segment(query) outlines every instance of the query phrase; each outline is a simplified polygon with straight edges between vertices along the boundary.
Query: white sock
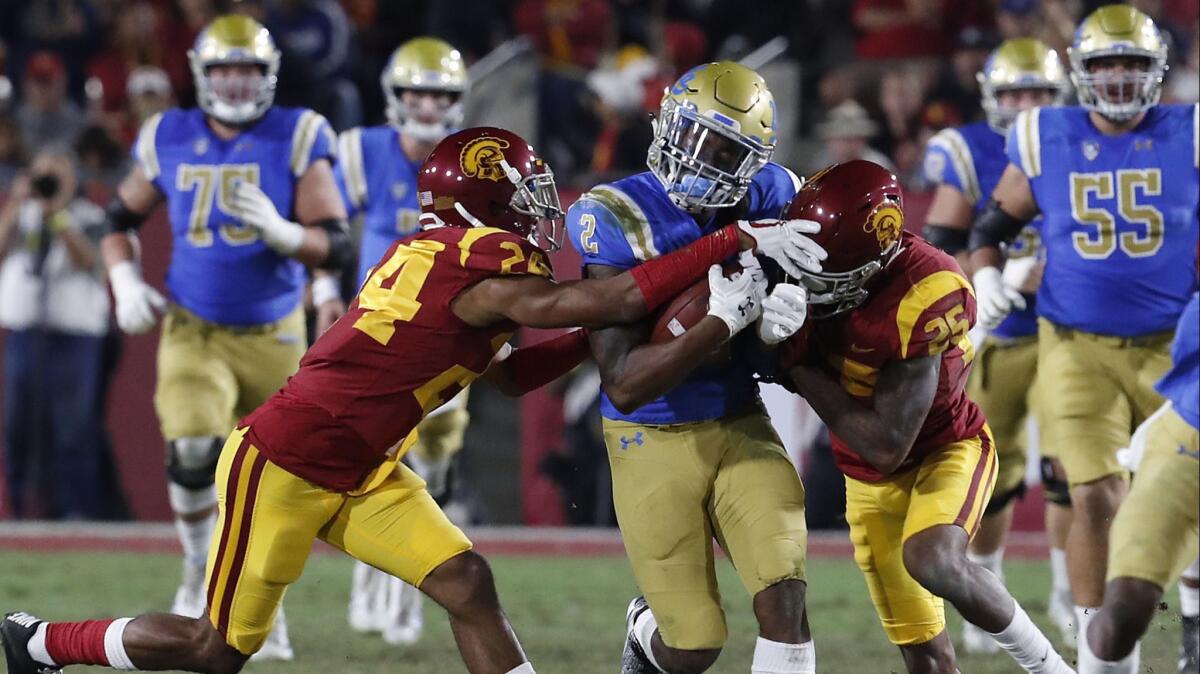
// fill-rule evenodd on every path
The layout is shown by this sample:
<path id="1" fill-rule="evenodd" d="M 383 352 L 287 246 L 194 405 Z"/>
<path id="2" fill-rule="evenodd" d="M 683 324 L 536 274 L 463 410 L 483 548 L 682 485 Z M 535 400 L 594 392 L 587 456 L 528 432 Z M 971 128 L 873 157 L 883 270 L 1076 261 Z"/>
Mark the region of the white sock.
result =
<path id="1" fill-rule="evenodd" d="M 37 628 L 27 644 L 27 651 L 32 659 L 41 664 L 53 667 L 58 667 L 57 663 L 53 660 L 46 649 L 45 642 L 46 634 L 49 622 L 42 622 Z"/>
<path id="2" fill-rule="evenodd" d="M 1077 651 L 1086 642 L 1088 626 L 1096 614 L 1100 609 L 1097 607 L 1086 607 L 1074 605 L 1076 639 L 1077 643 Z"/>
<path id="3" fill-rule="evenodd" d="M 640 614 L 635 621 L 633 626 L 632 633 L 635 639 L 642 648 L 644 653 L 653 666 L 661 672 L 665 672 L 662 667 L 658 664 L 654 656 L 651 642 L 653 635 L 657 629 L 657 622 L 651 610 L 647 609 Z"/>
<path id="4" fill-rule="evenodd" d="M 1067 571 L 1066 554 L 1065 549 L 1059 548 L 1051 547 L 1049 552 L 1050 556 L 1050 563 L 1052 574 L 1052 590 L 1056 593 L 1070 593 L 1069 577 Z"/>
<path id="5" fill-rule="evenodd" d="M 814 643 L 810 641 L 800 644 L 792 644 L 777 642 L 758 637 L 756 642 L 750 674 L 816 674 L 816 659 Z"/>
<path id="6" fill-rule="evenodd" d="M 505 674 L 536 674 L 531 663 L 526 662 L 510 670 Z"/>
<path id="7" fill-rule="evenodd" d="M 204 569 L 216 521 L 216 513 L 215 508 L 217 501 L 215 485 L 197 490 L 187 489 L 173 483 L 168 483 L 168 494 L 172 509 L 176 515 L 175 526 L 184 553 L 185 573 L 185 583 L 202 583 Z M 181 517 L 194 515 L 203 512 L 211 512 L 208 516 L 195 521 L 184 521 Z M 196 572 L 199 568 L 198 579 Z"/>
<path id="8" fill-rule="evenodd" d="M 123 634 L 127 626 L 134 618 L 120 618 L 112 622 L 106 630 L 104 640 L 105 653 L 111 668 L 123 671 L 137 671 L 126 651 L 123 642 Z"/>
<path id="9" fill-rule="evenodd" d="M 992 553 L 979 554 L 968 551 L 966 556 L 968 560 L 990 571 L 999 579 L 1003 580 L 1002 564 L 1004 553 L 1004 547 L 1002 546 Z"/>
<path id="10" fill-rule="evenodd" d="M 996 641 L 1024 670 L 1033 674 L 1066 674 L 1072 671 L 1045 636 L 1031 620 L 1021 606 L 1014 599 L 1014 613 L 1010 624 L 1000 632 L 991 634 Z"/>
<path id="11" fill-rule="evenodd" d="M 1200 560 L 1197 560 L 1183 572 L 1179 582 L 1180 610 L 1182 615 L 1186 617 L 1195 617 L 1200 615 L 1200 588 L 1185 585 L 1184 580 L 1190 580 L 1194 584 L 1200 581 Z"/>
<path id="12" fill-rule="evenodd" d="M 1138 668 L 1140 659 L 1140 641 L 1135 647 L 1132 653 L 1121 660 L 1116 662 L 1101 660 L 1092 651 L 1086 636 L 1086 627 L 1079 632 L 1077 674 L 1135 674 Z M 1090 624 L 1090 616 L 1088 620 Z"/>

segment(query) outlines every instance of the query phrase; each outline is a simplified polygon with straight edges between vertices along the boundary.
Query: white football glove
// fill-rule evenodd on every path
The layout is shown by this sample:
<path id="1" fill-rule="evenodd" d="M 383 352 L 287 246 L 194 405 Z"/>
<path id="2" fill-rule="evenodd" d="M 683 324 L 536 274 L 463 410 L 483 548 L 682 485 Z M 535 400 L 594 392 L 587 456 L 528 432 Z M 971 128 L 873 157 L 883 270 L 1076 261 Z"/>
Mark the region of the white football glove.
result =
<path id="1" fill-rule="evenodd" d="M 1011 258 L 1007 260 L 1002 272 L 1002 279 L 1007 286 L 1018 289 L 1025 288 L 1037 267 L 1039 262 L 1036 256 L 1029 255 L 1023 257 Z"/>
<path id="2" fill-rule="evenodd" d="M 808 294 L 806 288 L 796 285 L 779 283 L 762 303 L 762 315 L 758 323 L 758 335 L 765 344 L 776 344 L 787 339 L 801 329 L 806 319 Z"/>
<path id="3" fill-rule="evenodd" d="M 732 278 L 726 278 L 720 265 L 712 265 L 709 270 L 709 306 L 707 314 L 717 317 L 725 323 L 732 337 L 758 318 L 761 314 L 763 300 L 766 294 L 767 283 L 761 274 L 756 274 L 752 268 L 737 274 Z"/>
<path id="4" fill-rule="evenodd" d="M 304 238 L 304 227 L 300 224 L 289 221 L 282 217 L 269 197 L 255 184 L 243 180 L 235 184 L 233 200 L 233 207 L 243 223 L 255 229 L 265 244 L 278 253 L 285 256 L 292 256 L 302 245 Z"/>
<path id="5" fill-rule="evenodd" d="M 143 334 L 152 329 L 157 321 L 158 315 L 166 310 L 167 301 L 157 290 L 145 283 L 133 261 L 123 261 L 109 269 L 109 277 L 116 304 L 115 311 L 118 325 L 123 332 L 130 334 Z"/>
<path id="6" fill-rule="evenodd" d="M 739 230 L 754 238 L 756 245 L 755 252 L 767 256 L 779 264 L 788 275 L 794 278 L 801 278 L 804 270 L 815 272 L 821 271 L 821 261 L 827 258 L 827 251 L 806 235 L 820 232 L 820 225 L 813 221 L 798 219 L 789 220 L 767 219 L 769 220 L 751 221 L 741 220 L 736 223 Z"/>
<path id="7" fill-rule="evenodd" d="M 976 271 L 972 279 L 975 291 L 978 308 L 977 312 L 979 323 L 989 330 L 995 329 L 1014 308 L 1023 309 L 1027 306 L 1025 300 L 1017 288 L 1010 286 L 1004 282 L 1000 269 L 992 266 L 985 266 Z"/>

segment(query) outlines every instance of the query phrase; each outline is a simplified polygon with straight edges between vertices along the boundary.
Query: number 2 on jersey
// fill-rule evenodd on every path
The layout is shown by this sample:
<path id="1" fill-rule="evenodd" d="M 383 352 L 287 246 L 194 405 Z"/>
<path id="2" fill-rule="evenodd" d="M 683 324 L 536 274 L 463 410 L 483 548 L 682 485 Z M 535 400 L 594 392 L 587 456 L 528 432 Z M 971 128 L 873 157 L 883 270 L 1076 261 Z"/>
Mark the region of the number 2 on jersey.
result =
<path id="1" fill-rule="evenodd" d="M 365 311 L 355 322 L 353 327 L 367 334 L 381 344 L 386 345 L 395 332 L 395 321 L 411 321 L 421 307 L 421 303 L 416 299 L 432 268 L 437 253 L 445 249 L 445 243 L 424 239 L 420 239 L 397 247 L 391 256 L 374 268 L 361 289 L 358 298 L 359 307 Z M 392 284 L 386 288 L 383 284 L 394 277 Z"/>

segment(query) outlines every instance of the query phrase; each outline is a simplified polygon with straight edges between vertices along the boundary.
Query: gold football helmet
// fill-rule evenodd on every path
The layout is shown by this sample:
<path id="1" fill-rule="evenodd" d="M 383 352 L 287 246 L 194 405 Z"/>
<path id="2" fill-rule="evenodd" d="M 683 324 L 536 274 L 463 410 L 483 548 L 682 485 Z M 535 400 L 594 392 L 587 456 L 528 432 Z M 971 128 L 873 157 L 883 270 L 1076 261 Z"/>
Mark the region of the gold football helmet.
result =
<path id="1" fill-rule="evenodd" d="M 1002 92 L 1007 91 L 1037 89 L 1053 91 L 1053 105 L 1062 105 L 1069 91 L 1068 78 L 1064 67 L 1056 52 L 1038 39 L 1032 38 L 1020 38 L 1005 41 L 989 56 L 977 78 L 981 91 L 983 108 L 990 126 L 999 133 L 1004 133 L 1020 111 L 1019 107 L 1003 106 L 999 99 Z"/>
<path id="2" fill-rule="evenodd" d="M 462 98 L 469 87 L 467 70 L 460 52 L 444 41 L 433 37 L 418 37 L 405 42 L 393 52 L 381 76 L 381 84 L 387 104 L 386 114 L 390 124 L 404 133 L 424 142 L 436 142 L 461 125 L 463 117 Z M 418 120 L 415 111 L 401 101 L 401 94 L 405 89 L 449 93 L 452 103 L 438 112 L 436 121 L 431 122 Z"/>
<path id="3" fill-rule="evenodd" d="M 1072 46 L 1068 48 L 1071 66 L 1071 78 L 1076 88 L 1080 105 L 1118 123 L 1126 121 L 1157 104 L 1161 96 L 1163 78 L 1167 69 L 1167 47 L 1157 27 L 1149 17 L 1132 7 L 1125 5 L 1108 5 L 1096 10 L 1083 21 L 1077 30 Z M 1108 56 L 1131 56 L 1145 59 L 1149 66 L 1144 70 L 1126 71 L 1122 73 L 1089 72 L 1089 61 Z"/>
<path id="4" fill-rule="evenodd" d="M 280 53 L 269 33 L 261 24 L 248 16 L 231 14 L 218 17 L 200 32 L 188 56 L 196 87 L 198 104 L 207 114 L 222 122 L 234 125 L 245 124 L 262 116 L 273 104 L 280 61 Z M 254 64 L 262 67 L 261 75 L 248 79 L 241 77 L 213 77 L 210 71 L 211 67 L 226 64 Z"/>
<path id="5" fill-rule="evenodd" d="M 754 71 L 736 62 L 720 61 L 697 66 L 686 73 L 664 92 L 659 115 L 653 122 L 654 137 L 647 156 L 647 166 L 666 189 L 672 201 L 684 210 L 695 211 L 735 205 L 745 194 L 754 175 L 771 159 L 776 144 L 776 120 L 774 99 L 763 78 Z"/>

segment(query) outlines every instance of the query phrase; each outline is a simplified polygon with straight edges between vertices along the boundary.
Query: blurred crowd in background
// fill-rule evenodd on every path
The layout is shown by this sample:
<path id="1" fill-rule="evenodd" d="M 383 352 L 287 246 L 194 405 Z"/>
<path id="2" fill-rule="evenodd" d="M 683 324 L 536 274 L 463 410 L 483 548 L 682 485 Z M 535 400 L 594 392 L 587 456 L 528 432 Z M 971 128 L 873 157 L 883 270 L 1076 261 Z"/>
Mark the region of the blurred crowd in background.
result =
<path id="1" fill-rule="evenodd" d="M 86 199 L 103 204 L 129 167 L 128 149 L 141 122 L 168 105 L 194 106 L 194 89 L 186 53 L 198 32 L 217 15 L 233 10 L 256 16 L 271 32 L 283 53 L 276 104 L 311 107 L 327 117 L 336 130 L 385 121 L 379 74 L 394 47 L 417 35 L 442 36 L 474 64 L 505 45 L 521 44 L 531 61 L 535 143 L 568 191 L 644 170 L 651 122 L 664 86 L 695 64 L 716 59 L 769 59 L 792 64 L 786 86 L 768 76 L 785 124 L 777 159 L 802 173 L 851 158 L 867 158 L 895 169 L 908 190 L 909 223 L 920 226 L 930 191 L 919 170 L 926 140 L 940 129 L 982 119 L 976 75 L 991 50 L 1006 38 L 1035 35 L 1064 54 L 1080 18 L 1106 2 L 1091 0 L 241 0 L 0 0 L 0 192 L 37 197 L 22 177 L 36 160 L 58 172 L 57 193 L 42 199 Z M 1200 4 L 1193 0 L 1137 0 L 1131 3 L 1152 17 L 1169 40 L 1170 62 L 1163 101 L 1196 101 L 1200 96 Z M 78 416 L 90 404 L 97 410 L 80 431 L 102 438 L 103 392 L 115 358 L 109 327 L 88 328 L 95 382 L 61 414 Z M 63 242 L 58 259 L 45 244 L 40 259 L 81 273 L 73 282 L 106 296 L 92 236 Z M 576 487 L 592 505 L 568 519 L 607 520 L 607 493 L 590 480 Z M 583 431 L 565 442 L 585 448 L 588 463 L 604 469 L 602 445 Z M 0 216 L 0 240 L 19 230 L 19 209 L 10 204 Z M 595 422 L 586 402 L 568 402 L 568 421 Z M 544 468 L 564 481 L 577 480 L 578 472 L 559 461 Z M 475 123 L 489 121 L 489 100 L 475 102 Z M 96 516 L 65 503 L 56 510 L 65 515 Z M 112 475 L 105 449 L 92 469 Z M 19 328 L 21 319 L 0 313 L 0 327 Z M 23 395 L 10 387 L 4 397 L 8 409 Z M 585 389 L 594 391 L 595 380 L 584 377 Z M 0 245 L 0 259 L 14 247 Z"/>

